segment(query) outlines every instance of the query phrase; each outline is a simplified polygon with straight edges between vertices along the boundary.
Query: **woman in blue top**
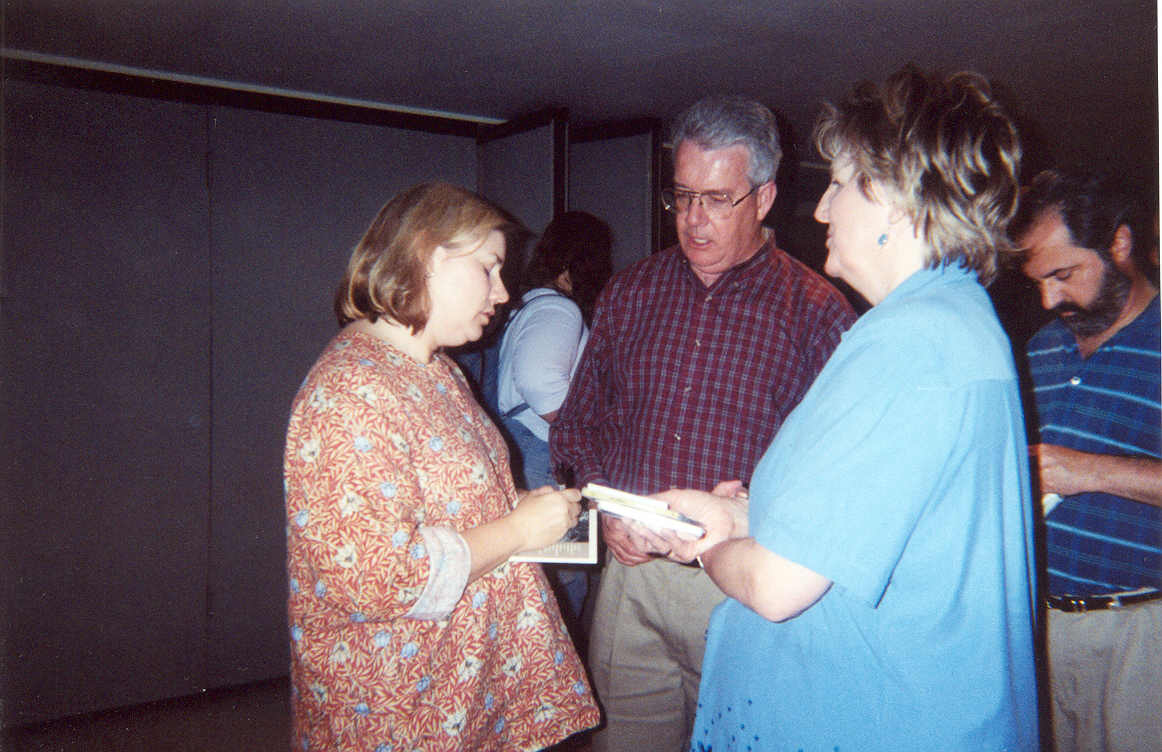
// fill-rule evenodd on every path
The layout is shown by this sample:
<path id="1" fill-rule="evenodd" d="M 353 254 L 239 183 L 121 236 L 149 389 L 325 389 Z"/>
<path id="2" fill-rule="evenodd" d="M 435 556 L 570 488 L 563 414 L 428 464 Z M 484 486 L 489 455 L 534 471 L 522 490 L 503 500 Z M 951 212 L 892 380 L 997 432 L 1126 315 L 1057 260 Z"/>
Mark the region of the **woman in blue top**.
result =
<path id="1" fill-rule="evenodd" d="M 1025 435 L 1011 350 L 983 287 L 995 274 L 998 252 L 1009 249 L 1004 230 L 1017 204 L 1019 148 L 1016 129 L 976 74 L 931 77 L 909 66 L 880 86 L 861 83 L 839 107 L 828 107 L 817 124 L 814 143 L 831 164 L 831 181 L 814 214 L 828 226 L 826 272 L 849 283 L 873 305 L 851 329 L 763 456 L 746 499 L 737 482 L 721 483 L 714 493 L 675 491 L 660 495 L 674 508 L 705 523 L 708 535 L 696 542 L 665 536 L 671 559 L 699 561 L 729 598 L 711 617 L 693 744 L 694 750 L 966 750 L 1033 750 L 1038 748 L 1034 662 L 1031 512 Z"/>

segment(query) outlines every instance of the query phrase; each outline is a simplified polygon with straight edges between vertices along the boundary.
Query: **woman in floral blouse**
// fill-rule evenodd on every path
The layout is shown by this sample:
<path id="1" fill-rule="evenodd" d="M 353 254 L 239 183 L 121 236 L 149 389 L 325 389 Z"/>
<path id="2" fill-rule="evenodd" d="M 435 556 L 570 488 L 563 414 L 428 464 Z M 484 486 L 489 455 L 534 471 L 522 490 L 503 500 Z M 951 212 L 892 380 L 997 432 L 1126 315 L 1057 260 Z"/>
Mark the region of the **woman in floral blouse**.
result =
<path id="1" fill-rule="evenodd" d="M 440 183 L 417 186 L 397 196 L 382 209 L 353 253 L 335 302 L 341 329 L 313 366 L 294 400 L 286 444 L 285 471 L 295 749 L 316 750 L 531 750 L 546 747 L 598 722 L 598 710 L 539 564 L 508 562 L 510 555 L 557 541 L 579 516 L 580 498 L 577 490 L 515 492 L 506 447 L 451 359 L 439 350 L 478 339 L 496 307 L 509 298 L 500 278 L 507 225 L 499 211 L 467 190 Z"/>

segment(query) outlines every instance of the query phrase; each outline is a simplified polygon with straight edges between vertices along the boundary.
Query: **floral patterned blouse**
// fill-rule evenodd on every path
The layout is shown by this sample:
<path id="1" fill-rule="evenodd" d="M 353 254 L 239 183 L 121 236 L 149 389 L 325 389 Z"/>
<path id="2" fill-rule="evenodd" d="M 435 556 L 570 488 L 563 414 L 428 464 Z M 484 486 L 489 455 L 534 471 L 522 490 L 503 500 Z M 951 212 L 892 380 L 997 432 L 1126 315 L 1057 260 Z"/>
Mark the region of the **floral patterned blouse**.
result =
<path id="1" fill-rule="evenodd" d="M 516 496 L 505 445 L 450 358 L 439 353 L 425 366 L 372 335 L 344 330 L 332 340 L 306 378 L 294 402 L 288 430 L 285 463 L 294 746 L 307 750 L 364 750 L 374 752 L 425 750 L 530 750 L 544 748 L 597 723 L 599 716 L 587 681 L 539 564 L 507 563 L 468 584 L 467 546 L 457 533 L 498 518 L 512 509 Z"/>

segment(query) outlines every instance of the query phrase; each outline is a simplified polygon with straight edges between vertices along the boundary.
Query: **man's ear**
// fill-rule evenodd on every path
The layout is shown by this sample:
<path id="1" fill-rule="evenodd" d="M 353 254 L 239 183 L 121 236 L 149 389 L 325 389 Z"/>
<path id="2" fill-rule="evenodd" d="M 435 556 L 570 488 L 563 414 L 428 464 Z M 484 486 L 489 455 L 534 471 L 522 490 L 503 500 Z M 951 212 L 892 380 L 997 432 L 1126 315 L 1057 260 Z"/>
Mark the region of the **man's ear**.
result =
<path id="1" fill-rule="evenodd" d="M 756 203 L 757 219 L 761 222 L 769 212 L 773 205 L 777 192 L 777 187 L 773 181 L 769 181 L 756 188 Z"/>
<path id="2" fill-rule="evenodd" d="M 1109 249 L 1109 253 L 1114 260 L 1120 264 L 1130 263 L 1131 259 L 1134 239 L 1130 227 L 1125 224 L 1121 224 L 1117 229 Z"/>

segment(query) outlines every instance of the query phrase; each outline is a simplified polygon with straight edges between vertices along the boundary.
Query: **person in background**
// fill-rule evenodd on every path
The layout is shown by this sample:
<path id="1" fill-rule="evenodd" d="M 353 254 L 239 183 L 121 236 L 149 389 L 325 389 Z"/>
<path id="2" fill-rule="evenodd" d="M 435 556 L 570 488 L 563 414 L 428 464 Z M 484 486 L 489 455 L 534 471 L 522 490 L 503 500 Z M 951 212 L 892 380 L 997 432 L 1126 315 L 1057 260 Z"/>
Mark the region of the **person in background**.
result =
<path id="1" fill-rule="evenodd" d="M 588 339 L 593 310 L 598 295 L 612 273 L 612 235 L 607 225 L 595 216 L 578 210 L 560 215 L 549 224 L 535 248 L 522 280 L 520 304 L 511 314 L 501 340 L 499 359 L 498 409 L 521 454 L 519 478 L 527 489 L 554 484 L 548 445 L 549 430 L 568 391 L 569 384 Z"/>
<path id="2" fill-rule="evenodd" d="M 548 441 L 550 427 L 569 388 L 569 384 L 589 336 L 588 326 L 598 294 L 612 273 L 612 235 L 608 226 L 595 216 L 581 211 L 570 211 L 555 218 L 546 229 L 535 248 L 523 278 L 519 308 L 511 313 L 500 344 L 497 411 L 517 453 L 512 463 L 525 489 L 557 485 L 551 467 Z M 564 609 L 576 635 L 581 637 L 580 620 L 588 586 L 588 567 L 559 565 L 548 567 L 549 576 L 559 586 L 558 593 L 564 596 Z"/>
<path id="3" fill-rule="evenodd" d="M 1017 204 L 1020 149 L 1016 128 L 977 75 L 935 76 L 908 66 L 880 85 L 863 82 L 837 107 L 827 107 L 816 126 L 815 145 L 831 165 L 831 183 L 819 201 L 814 217 L 828 226 L 825 271 L 847 282 L 873 305 L 848 332 L 804 398 L 784 423 L 753 473 L 748 500 L 733 498 L 738 483 L 723 483 L 715 492 L 677 491 L 660 494 L 673 508 L 703 522 L 709 532 L 698 542 L 668 536 L 654 543 L 682 562 L 698 557 L 712 580 L 730 597 L 711 618 L 692 750 L 1038 750 L 1038 727 L 1035 667 L 1033 526 L 1025 432 L 1012 350 L 983 286 L 994 276 L 999 251 L 1009 249 L 1005 231 Z"/>
<path id="4" fill-rule="evenodd" d="M 496 208 L 462 188 L 433 182 L 406 189 L 383 207 L 352 254 L 334 305 L 341 328 L 309 372 L 294 401 L 287 434 L 285 468 L 294 743 L 310 750 L 465 749 L 523 750 L 548 747 L 600 720 L 582 668 L 539 565 L 507 562 L 512 554 L 552 543 L 574 524 L 581 510 L 577 490 L 516 492 L 505 446 L 494 424 L 476 403 L 461 372 L 442 351 L 480 337 L 496 307 L 509 297 L 499 275 L 505 256 L 505 220 Z"/>
<path id="5" fill-rule="evenodd" d="M 1022 199 L 1022 220 L 1016 232 L 1024 273 L 1040 287 L 1043 306 L 1058 316 L 1030 339 L 1027 350 L 1040 435 L 1032 449 L 1045 506 L 1047 570 L 1047 642 L 1053 731 L 1058 752 L 1117 750 L 1162 750 L 1162 402 L 1159 297 L 1152 259 L 1148 226 L 1131 195 L 1110 174 L 1085 168 L 1039 173 Z"/>
<path id="6" fill-rule="evenodd" d="M 697 102 L 677 118 L 670 133 L 674 151 L 674 187 L 663 192 L 663 205 L 674 215 L 679 244 L 644 259 L 614 277 L 598 299 L 592 331 L 575 378 L 549 434 L 553 463 L 571 470 L 578 485 L 594 481 L 638 494 L 678 487 L 712 488 L 720 472 L 745 480 L 782 421 L 805 392 L 855 317 L 847 301 L 824 279 L 777 248 L 774 230 L 762 224 L 776 197 L 775 178 L 781 154 L 774 115 L 757 101 L 716 95 Z M 723 596 L 701 570 L 662 560 L 640 545 L 626 525 L 602 515 L 602 535 L 610 553 L 598 587 L 589 639 L 589 664 L 607 725 L 593 737 L 593 750 L 671 750 L 683 748 L 690 736 L 709 612 Z"/>

